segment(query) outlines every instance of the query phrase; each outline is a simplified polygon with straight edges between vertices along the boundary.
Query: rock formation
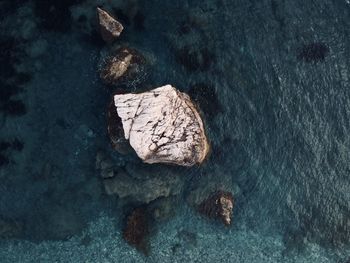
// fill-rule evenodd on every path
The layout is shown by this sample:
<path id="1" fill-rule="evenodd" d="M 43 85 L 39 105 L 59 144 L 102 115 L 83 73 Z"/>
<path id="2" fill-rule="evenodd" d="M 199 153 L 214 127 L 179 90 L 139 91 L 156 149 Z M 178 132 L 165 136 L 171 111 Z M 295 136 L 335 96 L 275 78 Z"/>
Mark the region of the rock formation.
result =
<path id="1" fill-rule="evenodd" d="M 115 50 L 104 62 L 100 74 L 101 79 L 107 84 L 116 86 L 117 85 L 133 83 L 137 83 L 145 77 L 145 68 L 144 70 L 145 63 L 145 59 L 139 52 L 134 49 L 129 48 L 125 47 L 120 47 Z"/>
<path id="2" fill-rule="evenodd" d="M 191 166 L 202 163 L 208 154 L 209 148 L 209 144 L 205 134 L 204 126 L 201 118 L 196 108 L 187 95 L 178 91 L 170 85 L 166 85 L 144 93 L 115 95 L 114 100 L 118 115 L 121 119 L 123 127 L 125 139 L 128 139 L 130 144 L 140 158 L 146 163 L 167 163 L 185 166 Z"/>
<path id="3" fill-rule="evenodd" d="M 134 202 L 149 203 L 152 201 L 161 197 L 168 197 L 176 195 L 182 192 L 184 183 L 183 177 L 179 176 L 173 167 L 164 167 L 160 170 L 158 166 L 150 166 L 143 164 L 128 164 L 123 168 L 110 166 L 111 161 L 106 159 L 101 153 L 98 153 L 96 162 L 97 167 L 101 174 L 105 190 L 108 195 L 116 195 L 120 198 L 124 198 Z"/>
<path id="4" fill-rule="evenodd" d="M 198 211 L 202 214 L 210 218 L 215 219 L 219 219 L 226 225 L 230 225 L 231 223 L 232 212 L 234 203 L 233 197 L 231 193 L 222 191 L 217 191 L 211 195 L 200 204 L 198 208 Z"/>
<path id="5" fill-rule="evenodd" d="M 147 248 L 146 239 L 149 233 L 149 229 L 147 217 L 146 209 L 142 207 L 137 207 L 139 208 L 134 209 L 131 213 L 127 218 L 126 224 L 124 229 L 123 232 L 123 237 L 130 245 L 134 246 L 139 250 L 144 253 L 147 254 Z"/>
<path id="6" fill-rule="evenodd" d="M 100 29 L 101 35 L 103 40 L 108 43 L 112 43 L 115 39 L 119 37 L 124 28 L 123 28 L 122 24 L 105 11 L 100 8 L 97 7 L 97 11 L 98 15 Z"/>

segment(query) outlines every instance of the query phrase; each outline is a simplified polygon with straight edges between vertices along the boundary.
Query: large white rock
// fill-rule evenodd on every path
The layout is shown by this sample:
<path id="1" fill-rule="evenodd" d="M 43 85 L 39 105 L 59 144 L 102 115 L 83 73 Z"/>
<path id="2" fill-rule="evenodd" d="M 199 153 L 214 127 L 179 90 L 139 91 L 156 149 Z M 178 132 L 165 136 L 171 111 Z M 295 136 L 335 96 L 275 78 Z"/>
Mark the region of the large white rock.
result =
<path id="1" fill-rule="evenodd" d="M 147 163 L 169 163 L 186 166 L 190 166 L 202 163 L 209 151 L 209 145 L 206 137 L 202 120 L 196 108 L 191 101 L 188 95 L 180 92 L 170 85 L 166 85 L 144 93 L 136 94 L 131 94 L 115 95 L 114 100 L 118 116 L 121 118 L 125 137 L 141 159 Z"/>

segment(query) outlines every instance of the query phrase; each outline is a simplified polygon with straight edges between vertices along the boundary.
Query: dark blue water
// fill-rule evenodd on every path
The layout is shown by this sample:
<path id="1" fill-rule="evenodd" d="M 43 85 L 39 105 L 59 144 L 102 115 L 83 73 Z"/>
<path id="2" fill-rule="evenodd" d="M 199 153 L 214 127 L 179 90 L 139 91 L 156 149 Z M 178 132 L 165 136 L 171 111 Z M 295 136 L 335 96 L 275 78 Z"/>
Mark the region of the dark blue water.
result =
<path id="1" fill-rule="evenodd" d="M 347 262 L 350 258 L 350 31 L 350 4 L 347 0 L 295 1 L 273 0 L 149 1 L 102 1 L 98 3 L 118 14 L 126 29 L 118 42 L 139 49 L 150 62 L 145 86 L 155 87 L 169 83 L 194 97 L 201 108 L 212 147 L 212 154 L 203 166 L 189 169 L 173 169 L 181 178 L 180 190 L 172 207 L 175 213 L 168 220 L 154 222 L 150 239 L 150 255 L 146 257 L 125 242 L 121 235 L 126 206 L 135 205 L 114 196 L 107 196 L 95 167 L 96 152 L 102 149 L 110 154 L 116 165 L 140 166 L 135 156 L 123 156 L 111 150 L 106 130 L 106 109 L 110 94 L 100 81 L 97 70 L 108 49 L 94 31 L 95 1 L 1 1 L 1 84 L 0 141 L 2 146 L 0 154 L 0 262 L 336 262 Z M 189 204 L 188 199 L 195 189 L 220 185 L 235 193 L 234 224 L 229 229 L 199 216 Z M 168 168 L 157 165 L 154 173 L 161 176 Z M 138 90 L 138 86 L 130 85 L 130 91 Z M 141 177 L 144 170 L 140 168 L 137 172 Z"/>

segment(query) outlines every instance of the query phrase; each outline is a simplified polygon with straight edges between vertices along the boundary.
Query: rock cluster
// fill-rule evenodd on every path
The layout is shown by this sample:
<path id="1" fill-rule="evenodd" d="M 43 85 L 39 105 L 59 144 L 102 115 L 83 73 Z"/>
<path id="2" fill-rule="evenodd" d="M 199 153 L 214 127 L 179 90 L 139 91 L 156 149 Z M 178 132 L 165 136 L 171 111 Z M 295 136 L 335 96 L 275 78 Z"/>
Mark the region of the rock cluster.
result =
<path id="1" fill-rule="evenodd" d="M 114 99 L 117 112 L 122 121 L 125 139 L 128 139 L 131 145 L 139 157 L 146 163 L 166 163 L 175 164 L 183 166 L 190 166 L 202 163 L 206 157 L 209 151 L 209 144 L 205 134 L 203 122 L 196 108 L 187 95 L 180 92 L 170 85 L 166 85 L 144 93 L 115 95 Z"/>
<path id="2" fill-rule="evenodd" d="M 227 226 L 231 224 L 232 212 L 234 204 L 233 196 L 230 192 L 218 191 L 209 196 L 207 199 L 203 200 L 201 204 L 199 205 L 198 210 L 200 213 L 210 218 L 214 219 L 218 219 L 222 221 Z"/>
<path id="3" fill-rule="evenodd" d="M 165 220 L 174 215 L 174 208 L 184 190 L 184 179 L 181 175 L 185 168 L 177 167 L 182 166 L 187 167 L 203 163 L 209 152 L 209 144 L 205 131 L 203 122 L 198 109 L 189 96 L 170 85 L 161 86 L 141 93 L 142 87 L 141 83 L 145 83 L 148 66 L 152 64 L 148 56 L 144 56 L 138 51 L 132 48 L 118 45 L 111 48 L 110 55 L 106 56 L 100 70 L 100 77 L 105 84 L 113 88 L 114 92 L 112 100 L 108 107 L 108 132 L 114 149 L 123 154 L 134 152 L 144 163 L 138 161 L 126 162 L 117 166 L 105 152 L 98 152 L 96 159 L 96 168 L 101 175 L 105 192 L 109 195 L 117 195 L 122 204 L 141 205 L 131 211 L 126 218 L 125 226 L 123 230 L 123 237 L 130 245 L 134 246 L 143 253 L 147 254 L 147 240 L 150 233 L 150 222 L 159 222 Z M 220 219 L 226 225 L 230 225 L 231 221 L 233 205 L 233 196 L 229 191 L 229 183 L 220 178 L 219 182 L 210 180 L 199 187 L 194 187 L 187 199 L 200 213 L 212 218 Z M 211 67 L 212 57 L 210 51 L 204 48 L 197 52 L 184 48 L 180 59 L 190 71 L 205 70 Z M 190 88 L 191 94 L 204 93 L 203 97 L 193 96 L 201 105 L 209 108 L 212 102 L 218 109 L 214 88 L 203 85 Z M 111 26 L 113 18 L 102 10 L 98 9 L 102 38 L 109 43 L 116 38 L 111 34 L 111 28 L 118 30 L 118 26 Z M 136 85 L 138 93 L 129 93 L 125 91 L 131 87 L 136 91 Z M 163 166 L 159 164 L 173 164 L 177 166 Z M 102 17 L 105 21 L 105 25 L 101 25 Z M 213 116 L 217 112 L 212 112 L 209 116 Z"/>
<path id="4" fill-rule="evenodd" d="M 180 175 L 177 174 L 177 170 L 175 171 L 174 167 L 162 167 L 162 171 L 156 166 L 150 166 L 143 164 L 127 164 L 124 168 L 114 166 L 110 158 L 103 152 L 99 152 L 96 157 L 96 167 L 99 171 L 103 179 L 103 183 L 105 190 L 108 195 L 116 195 L 120 198 L 127 199 L 133 202 L 143 203 L 147 204 L 159 198 L 177 195 L 183 190 L 183 185 L 184 183 Z"/>
<path id="5" fill-rule="evenodd" d="M 101 8 L 97 8 L 101 36 L 105 42 L 110 43 L 112 43 L 115 39 L 119 37 L 124 28 L 123 28 L 122 24 L 113 17 L 108 13 L 102 9 Z"/>

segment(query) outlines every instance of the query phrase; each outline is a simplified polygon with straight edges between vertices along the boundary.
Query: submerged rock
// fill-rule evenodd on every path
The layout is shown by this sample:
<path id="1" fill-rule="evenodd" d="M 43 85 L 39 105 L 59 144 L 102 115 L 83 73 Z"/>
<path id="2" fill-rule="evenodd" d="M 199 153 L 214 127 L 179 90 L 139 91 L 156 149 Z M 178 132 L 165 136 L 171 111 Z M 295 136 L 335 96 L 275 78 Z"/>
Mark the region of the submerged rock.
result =
<path id="1" fill-rule="evenodd" d="M 170 85 L 166 85 L 144 93 L 136 94 L 131 94 L 115 95 L 114 100 L 118 115 L 122 121 L 125 139 L 129 140 L 130 144 L 140 158 L 146 163 L 164 163 L 175 164 L 185 166 L 191 166 L 202 163 L 206 157 L 209 151 L 209 144 L 205 132 L 202 120 L 196 108 L 190 99 L 188 95 L 180 92 Z"/>
<path id="2" fill-rule="evenodd" d="M 183 189 L 183 185 L 184 183 L 182 177 L 177 174 L 172 167 L 162 167 L 162 168 L 155 166 L 149 166 L 142 164 L 129 164 L 123 169 L 116 169 L 113 173 L 113 177 L 105 177 L 103 181 L 106 193 L 109 195 L 118 195 L 119 198 L 127 198 L 134 202 L 149 203 L 157 198 L 178 195 Z M 102 172 L 101 176 L 105 176 Z"/>
<path id="3" fill-rule="evenodd" d="M 135 208 L 128 216 L 127 218 L 126 225 L 123 231 L 123 237 L 130 245 L 134 246 L 139 250 L 144 253 L 147 254 L 147 244 L 146 240 L 149 233 L 149 227 L 147 217 L 146 209 L 142 207 Z"/>
<path id="4" fill-rule="evenodd" d="M 113 54 L 106 59 L 102 67 L 100 74 L 101 79 L 107 84 L 110 85 L 135 84 L 139 82 L 144 78 L 145 74 L 145 64 L 146 60 L 139 52 L 134 49 L 129 48 L 125 47 L 117 48 Z"/>
<path id="5" fill-rule="evenodd" d="M 210 218 L 215 219 L 220 219 L 225 225 L 229 225 L 231 224 L 232 212 L 234 204 L 233 196 L 230 192 L 218 191 L 212 194 L 199 205 L 198 210 L 200 213 Z"/>
<path id="6" fill-rule="evenodd" d="M 122 24 L 113 17 L 108 13 L 102 9 L 98 7 L 97 8 L 98 17 L 101 35 L 104 41 L 108 43 L 112 43 L 115 39 L 119 37 L 124 28 L 123 28 Z"/>

